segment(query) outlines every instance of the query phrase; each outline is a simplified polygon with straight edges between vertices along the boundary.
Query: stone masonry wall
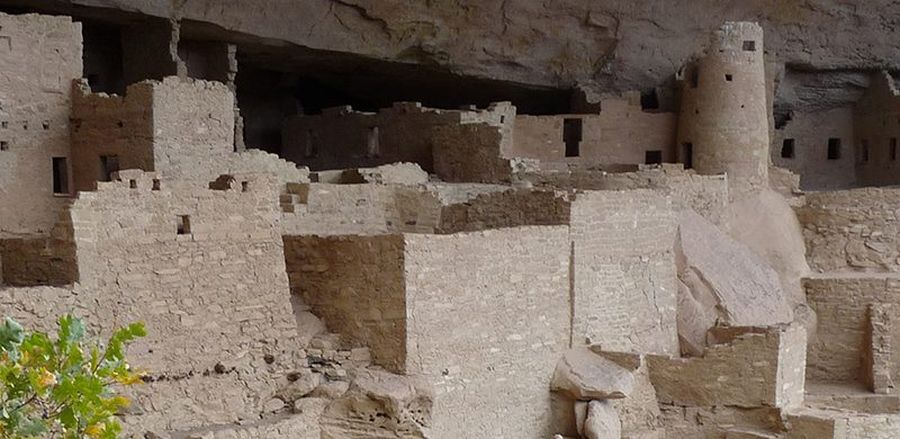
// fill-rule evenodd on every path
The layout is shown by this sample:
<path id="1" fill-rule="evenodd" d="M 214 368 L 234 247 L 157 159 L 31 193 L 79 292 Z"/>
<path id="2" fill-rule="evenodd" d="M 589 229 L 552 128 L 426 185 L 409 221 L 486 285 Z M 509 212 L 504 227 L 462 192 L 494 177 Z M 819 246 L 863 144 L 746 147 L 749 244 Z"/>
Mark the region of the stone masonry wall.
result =
<path id="1" fill-rule="evenodd" d="M 571 229 L 574 299 L 573 344 L 598 343 L 606 350 L 646 353 L 675 353 L 679 351 L 675 318 L 676 298 L 676 275 L 673 249 L 676 228 L 670 199 L 659 196 L 649 190 L 629 191 L 598 191 L 578 193 L 571 209 Z"/>
<path id="2" fill-rule="evenodd" d="M 399 235 L 381 235 L 377 236 L 284 236 L 284 245 L 287 270 L 293 294 L 300 296 L 316 316 L 322 319 L 331 332 L 341 333 L 343 343 L 350 347 L 369 347 L 375 364 L 397 373 L 403 372 L 407 349 L 405 337 L 407 326 L 403 265 L 403 241 Z"/>
<path id="3" fill-rule="evenodd" d="M 889 305 L 900 304 L 900 276 L 889 274 L 879 276 L 856 274 L 843 274 L 833 275 L 825 274 L 803 279 L 809 306 L 817 313 L 816 335 L 809 342 L 809 366 L 807 372 L 810 382 L 862 382 L 868 371 L 863 370 L 863 358 L 867 355 L 868 345 L 869 307 L 873 304 Z M 900 377 L 900 358 L 894 354 L 890 361 L 890 374 L 894 377 Z M 893 327 L 890 336 L 890 340 L 900 340 L 897 327 Z"/>
<path id="4" fill-rule="evenodd" d="M 442 126 L 454 126 L 479 122 L 486 123 L 511 133 L 516 108 L 508 103 L 495 103 L 485 110 L 468 110 L 464 111 L 423 108 L 420 103 L 398 102 L 391 107 L 382 109 L 375 113 L 358 112 L 349 107 L 338 107 L 324 110 L 321 115 L 301 115 L 290 118 L 284 123 L 282 156 L 298 164 L 306 165 L 315 170 L 372 166 L 401 161 L 418 163 L 426 172 L 434 169 L 432 153 L 433 147 L 432 136 L 435 129 Z"/>
<path id="5" fill-rule="evenodd" d="M 731 328 L 722 330 L 732 332 L 722 343 L 709 347 L 701 358 L 671 358 L 659 356 L 648 356 L 650 378 L 655 387 L 660 401 L 677 405 L 701 407 L 725 405 L 743 407 L 797 407 L 803 402 L 806 335 L 804 329 L 798 326 L 764 328 Z"/>
<path id="6" fill-rule="evenodd" d="M 856 181 L 854 165 L 854 133 L 853 108 L 845 107 L 814 113 L 793 113 L 786 126 L 774 131 L 770 152 L 772 162 L 777 166 L 785 168 L 800 175 L 800 187 L 804 190 L 831 190 L 848 188 L 854 185 Z M 840 153 L 837 158 L 829 158 L 828 151 L 829 139 L 840 139 Z M 786 141 L 793 142 L 793 156 L 783 157 L 783 151 Z"/>
<path id="7" fill-rule="evenodd" d="M 798 218 L 803 227 L 803 234 L 806 241 L 807 258 L 812 269 L 822 271 L 900 272 L 900 226 L 897 207 L 900 203 L 900 188 L 862 188 L 851 190 L 807 194 L 806 204 L 797 210 Z"/>
<path id="8" fill-rule="evenodd" d="M 438 229 L 438 233 L 453 233 L 461 231 L 470 231 L 527 225 L 567 225 L 569 221 L 571 202 L 564 192 L 523 189 L 511 189 L 506 191 L 483 194 L 464 202 L 447 205 L 441 210 L 440 223 Z"/>
<path id="9" fill-rule="evenodd" d="M 507 157 L 525 157 L 545 161 L 611 164 L 646 164 L 646 151 L 660 151 L 662 162 L 672 162 L 676 161 L 675 140 L 678 116 L 674 113 L 653 113 L 642 110 L 639 94 L 632 94 L 625 98 L 602 100 L 603 107 L 599 114 L 584 114 L 543 116 L 517 115 L 513 148 Z M 580 154 L 576 157 L 566 157 L 563 127 L 565 118 L 581 120 L 583 137 L 580 143 Z"/>
<path id="10" fill-rule="evenodd" d="M 443 181 L 454 182 L 501 183 L 509 182 L 512 177 L 512 166 L 509 159 L 504 158 L 504 146 L 508 141 L 509 136 L 499 127 L 484 123 L 475 124 L 443 126 L 435 129 L 433 136 L 434 154 L 434 171 Z"/>
<path id="11" fill-rule="evenodd" d="M 250 180 L 249 189 L 211 190 L 193 183 L 176 183 L 161 179 L 158 190 L 154 189 L 157 176 L 136 171 L 122 171 L 120 181 L 101 183 L 97 192 L 82 192 L 71 209 L 80 275 L 77 302 L 90 304 L 87 318 L 107 331 L 116 326 L 139 320 L 145 321 L 149 335 L 134 345 L 129 355 L 134 363 L 154 377 L 152 385 L 136 388 L 134 415 L 128 418 L 129 430 L 179 430 L 258 417 L 277 386 L 297 358 L 297 329 L 291 310 L 289 291 L 278 221 L 277 186 L 272 179 Z"/>
<path id="12" fill-rule="evenodd" d="M 888 72 L 880 72 L 872 75 L 871 85 L 856 104 L 854 114 L 855 132 L 856 136 L 855 153 L 856 174 L 861 185 L 895 185 L 899 183 L 898 171 L 900 171 L 900 154 L 898 142 L 900 138 L 900 94 L 893 78 Z"/>
<path id="13" fill-rule="evenodd" d="M 69 120 L 71 100 L 71 82 L 82 75 L 81 25 L 68 17 L 55 17 L 32 14 L 10 15 L 0 13 L 0 120 L 0 238 L 50 232 L 72 192 L 69 134 Z M 63 180 L 60 195 L 54 195 L 53 158 L 65 159 Z"/>
<path id="14" fill-rule="evenodd" d="M 407 316 L 405 373 L 423 376 L 434 384 L 433 429 L 438 439 L 511 437 L 533 439 L 550 437 L 550 394 L 547 389 L 557 360 L 569 345 L 569 250 L 567 226 L 534 226 L 447 235 L 404 235 Z"/>

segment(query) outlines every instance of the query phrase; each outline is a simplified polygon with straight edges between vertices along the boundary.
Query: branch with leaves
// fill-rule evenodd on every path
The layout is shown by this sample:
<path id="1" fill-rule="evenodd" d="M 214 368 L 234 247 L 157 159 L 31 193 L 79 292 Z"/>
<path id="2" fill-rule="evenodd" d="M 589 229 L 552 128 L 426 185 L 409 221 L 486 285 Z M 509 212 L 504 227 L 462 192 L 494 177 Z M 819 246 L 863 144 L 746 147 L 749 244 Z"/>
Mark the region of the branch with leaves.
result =
<path id="1" fill-rule="evenodd" d="M 86 340 L 86 327 L 81 319 L 66 314 L 58 320 L 58 329 L 55 339 L 39 331 L 28 332 L 14 320 L 8 317 L 0 326 L 0 439 L 47 438 L 74 439 L 115 439 L 122 429 L 115 415 L 130 404 L 128 399 L 114 392 L 113 385 L 131 385 L 141 382 L 141 374 L 134 372 L 125 358 L 125 346 L 134 340 L 147 334 L 142 323 L 135 323 L 117 330 L 104 345 Z"/>

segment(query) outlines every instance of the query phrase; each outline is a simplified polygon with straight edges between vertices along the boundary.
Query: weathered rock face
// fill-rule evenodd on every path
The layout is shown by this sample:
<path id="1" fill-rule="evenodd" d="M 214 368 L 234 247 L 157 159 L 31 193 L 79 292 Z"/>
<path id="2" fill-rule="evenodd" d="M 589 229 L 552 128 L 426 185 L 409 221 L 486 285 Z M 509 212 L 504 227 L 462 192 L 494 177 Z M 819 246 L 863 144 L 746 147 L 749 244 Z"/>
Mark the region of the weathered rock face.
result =
<path id="1" fill-rule="evenodd" d="M 769 0 L 628 1 L 561 0 L 556 2 L 459 0 L 435 2 L 393 2 L 366 0 L 312 0 L 294 3 L 280 0 L 197 0 L 170 2 L 151 0 L 67 0 L 70 4 L 133 11 L 160 17 L 173 17 L 192 21 L 193 26 L 234 32 L 232 39 L 267 41 L 269 45 L 286 43 L 316 49 L 354 54 L 379 60 L 435 66 L 461 74 L 550 87 L 571 87 L 581 83 L 590 88 L 616 87 L 645 89 L 666 82 L 680 65 L 706 44 L 709 32 L 728 20 L 759 21 L 766 33 L 766 50 L 772 59 L 809 71 L 842 71 L 883 66 L 890 69 L 900 69 L 900 40 L 882 37 L 900 17 L 890 0 L 851 2 L 836 0 L 815 0 L 800 2 Z M 835 98 L 833 93 L 795 83 L 797 88 L 785 97 L 803 101 Z M 856 79 L 839 75 L 828 80 L 812 79 L 830 89 L 843 89 Z"/>
<path id="2" fill-rule="evenodd" d="M 631 371 L 627 370 L 615 362 L 593 352 L 588 347 L 579 347 L 566 352 L 556 367 L 551 384 L 551 390 L 567 393 L 569 397 L 579 400 L 604 399 L 618 399 L 627 397 L 632 391 L 634 384 L 634 378 Z"/>

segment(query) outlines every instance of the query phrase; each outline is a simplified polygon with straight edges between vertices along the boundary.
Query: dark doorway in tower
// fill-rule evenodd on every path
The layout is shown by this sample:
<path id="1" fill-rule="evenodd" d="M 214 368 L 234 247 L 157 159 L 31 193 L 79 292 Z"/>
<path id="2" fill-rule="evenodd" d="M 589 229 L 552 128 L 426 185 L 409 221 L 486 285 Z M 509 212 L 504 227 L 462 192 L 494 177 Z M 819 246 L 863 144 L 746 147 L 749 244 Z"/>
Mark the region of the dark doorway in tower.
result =
<path id="1" fill-rule="evenodd" d="M 583 137 L 582 126 L 582 120 L 578 118 L 565 118 L 563 125 L 563 139 L 565 143 L 565 157 L 576 157 L 580 156 L 580 144 Z"/>
<path id="2" fill-rule="evenodd" d="M 690 142 L 686 142 L 681 145 L 680 157 L 685 169 L 693 169 L 693 144 Z"/>
<path id="3" fill-rule="evenodd" d="M 658 150 L 650 150 L 645 152 L 645 164 L 662 164 L 662 151 Z"/>

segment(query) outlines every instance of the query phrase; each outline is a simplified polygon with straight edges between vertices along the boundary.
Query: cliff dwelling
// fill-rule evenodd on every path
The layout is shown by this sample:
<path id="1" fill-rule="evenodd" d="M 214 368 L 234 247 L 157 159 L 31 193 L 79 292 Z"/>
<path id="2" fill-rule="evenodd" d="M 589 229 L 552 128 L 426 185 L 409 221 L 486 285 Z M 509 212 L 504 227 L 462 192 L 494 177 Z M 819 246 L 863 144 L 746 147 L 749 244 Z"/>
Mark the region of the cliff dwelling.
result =
<path id="1" fill-rule="evenodd" d="M 573 1 L 557 8 L 530 2 L 429 2 L 401 7 L 394 2 L 235 0 L 231 2 L 1 1 L 0 8 L 0 312 L 30 328 L 50 331 L 63 314 L 82 316 L 98 336 L 129 322 L 143 322 L 148 334 L 127 349 L 131 363 L 143 371 L 143 383 L 123 390 L 131 405 L 118 415 L 125 437 L 178 439 L 499 438 L 536 439 L 851 439 L 900 437 L 900 354 L 892 355 L 900 314 L 900 107 L 898 42 L 864 26 L 894 12 L 880 0 L 849 8 L 824 0 L 788 6 L 730 1 L 698 5 Z"/>

